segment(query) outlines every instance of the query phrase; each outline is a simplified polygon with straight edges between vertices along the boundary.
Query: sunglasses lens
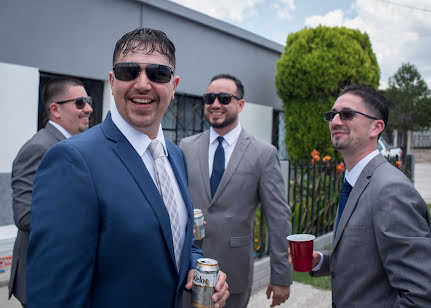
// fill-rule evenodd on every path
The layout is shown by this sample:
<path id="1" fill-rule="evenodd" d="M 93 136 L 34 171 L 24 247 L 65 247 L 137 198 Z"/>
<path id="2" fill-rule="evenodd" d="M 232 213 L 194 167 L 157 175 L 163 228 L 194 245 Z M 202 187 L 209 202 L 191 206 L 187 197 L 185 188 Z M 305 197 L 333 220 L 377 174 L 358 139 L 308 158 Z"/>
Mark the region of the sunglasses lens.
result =
<path id="1" fill-rule="evenodd" d="M 336 114 L 336 112 L 330 111 L 326 112 L 324 114 L 324 120 L 327 121 L 332 121 Z"/>
<path id="2" fill-rule="evenodd" d="M 172 70 L 168 66 L 156 64 L 151 64 L 147 66 L 146 67 L 146 72 L 148 79 L 154 82 L 159 83 L 167 83 L 171 80 Z"/>
<path id="3" fill-rule="evenodd" d="M 220 93 L 219 95 L 218 93 L 218 98 L 220 103 L 224 105 L 228 105 L 231 101 L 232 96 L 229 94 L 224 93 Z"/>
<path id="4" fill-rule="evenodd" d="M 123 81 L 130 81 L 135 79 L 139 76 L 140 70 L 140 65 L 136 63 L 117 63 L 114 67 L 114 74 L 116 78 L 117 79 Z"/>
<path id="5" fill-rule="evenodd" d="M 352 120 L 355 114 L 353 111 L 348 110 L 344 110 L 339 112 L 340 116 L 341 119 L 344 120 Z"/>
<path id="6" fill-rule="evenodd" d="M 79 109 L 83 109 L 85 105 L 86 102 L 85 102 L 84 98 L 78 98 L 75 100 L 76 108 Z"/>
<path id="7" fill-rule="evenodd" d="M 76 108 L 78 109 L 82 109 L 84 108 L 86 103 L 88 103 L 91 107 L 92 103 L 92 98 L 90 97 L 80 97 L 82 98 L 78 98 L 75 100 Z"/>
<path id="8" fill-rule="evenodd" d="M 215 100 L 216 95 L 213 93 L 208 93 L 203 95 L 203 99 L 205 104 L 213 104 Z"/>

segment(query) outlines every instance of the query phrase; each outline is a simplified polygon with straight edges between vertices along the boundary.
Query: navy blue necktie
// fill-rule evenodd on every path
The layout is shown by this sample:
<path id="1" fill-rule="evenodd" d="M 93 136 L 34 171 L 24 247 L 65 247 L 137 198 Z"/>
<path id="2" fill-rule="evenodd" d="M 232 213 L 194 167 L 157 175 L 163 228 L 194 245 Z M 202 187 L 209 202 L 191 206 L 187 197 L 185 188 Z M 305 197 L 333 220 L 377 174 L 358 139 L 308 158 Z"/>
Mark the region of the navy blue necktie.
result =
<path id="1" fill-rule="evenodd" d="M 211 195 L 213 198 L 218 187 L 224 172 L 225 166 L 225 156 L 224 149 L 222 145 L 222 143 L 224 139 L 221 135 L 217 139 L 219 143 L 214 156 L 212 173 L 210 179 L 211 191 Z"/>
<path id="2" fill-rule="evenodd" d="M 339 208 L 338 213 L 335 230 L 337 230 L 338 226 L 340 220 L 346 204 L 350 194 L 352 187 L 345 179 L 342 186 L 342 187 L 340 191 L 338 207 Z"/>

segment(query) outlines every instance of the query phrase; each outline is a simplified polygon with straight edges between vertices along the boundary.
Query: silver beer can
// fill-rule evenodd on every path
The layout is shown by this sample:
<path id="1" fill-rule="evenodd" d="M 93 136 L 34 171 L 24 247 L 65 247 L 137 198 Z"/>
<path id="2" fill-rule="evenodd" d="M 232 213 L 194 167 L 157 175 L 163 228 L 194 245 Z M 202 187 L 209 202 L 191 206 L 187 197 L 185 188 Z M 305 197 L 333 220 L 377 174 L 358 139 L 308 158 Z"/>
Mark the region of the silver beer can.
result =
<path id="1" fill-rule="evenodd" d="M 195 240 L 200 240 L 205 237 L 204 218 L 201 209 L 194 209 L 194 221 L 195 231 L 194 236 Z"/>
<path id="2" fill-rule="evenodd" d="M 202 308 L 207 308 L 214 307 L 214 302 L 210 299 L 215 290 L 215 286 L 218 280 L 219 272 L 218 261 L 213 259 L 207 258 L 200 258 L 197 262 L 195 270 L 194 269 L 191 303 L 193 307 Z"/>

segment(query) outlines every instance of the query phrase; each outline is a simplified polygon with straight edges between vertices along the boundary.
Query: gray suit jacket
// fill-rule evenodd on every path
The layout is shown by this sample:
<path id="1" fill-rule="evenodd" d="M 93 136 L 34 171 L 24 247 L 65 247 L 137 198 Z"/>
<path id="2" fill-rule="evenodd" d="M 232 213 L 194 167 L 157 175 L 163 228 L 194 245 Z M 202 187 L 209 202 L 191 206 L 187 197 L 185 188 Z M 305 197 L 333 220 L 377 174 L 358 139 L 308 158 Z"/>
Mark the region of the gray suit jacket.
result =
<path id="1" fill-rule="evenodd" d="M 405 175 L 388 162 L 379 154 L 369 162 L 360 175 L 350 195 L 333 242 L 332 252 L 324 252 L 324 262 L 318 272 L 312 272 L 312 276 L 331 275 L 333 307 L 379 307 L 431 307 L 431 226 L 430 215 L 424 201 Z"/>
<path id="2" fill-rule="evenodd" d="M 230 292 L 234 294 L 244 292 L 251 288 L 253 273 L 253 232 L 255 213 L 259 202 L 261 203 L 268 227 L 269 237 L 269 248 L 271 260 L 271 283 L 278 285 L 290 285 L 292 281 L 290 265 L 288 263 L 288 242 L 285 237 L 291 233 L 290 216 L 290 209 L 286 201 L 286 189 L 282 176 L 276 148 L 255 138 L 242 130 L 215 195 L 211 198 L 208 162 L 209 130 L 200 134 L 183 139 L 180 145 L 185 154 L 188 166 L 189 186 L 190 193 L 194 208 L 202 209 L 205 220 L 206 237 L 196 243 L 203 248 L 204 256 L 218 260 L 220 269 L 227 274 Z"/>
<path id="3" fill-rule="evenodd" d="M 55 144 L 65 138 L 61 132 L 51 124 L 47 123 L 46 127 L 40 130 L 22 146 L 13 163 L 11 179 L 12 188 L 13 210 L 14 220 L 18 230 L 17 237 L 14 244 L 11 274 L 9 285 L 9 299 L 12 294 L 22 303 L 26 304 L 26 259 L 30 228 L 30 206 L 32 198 L 33 183 L 35 174 L 41 160 L 45 153 Z"/>

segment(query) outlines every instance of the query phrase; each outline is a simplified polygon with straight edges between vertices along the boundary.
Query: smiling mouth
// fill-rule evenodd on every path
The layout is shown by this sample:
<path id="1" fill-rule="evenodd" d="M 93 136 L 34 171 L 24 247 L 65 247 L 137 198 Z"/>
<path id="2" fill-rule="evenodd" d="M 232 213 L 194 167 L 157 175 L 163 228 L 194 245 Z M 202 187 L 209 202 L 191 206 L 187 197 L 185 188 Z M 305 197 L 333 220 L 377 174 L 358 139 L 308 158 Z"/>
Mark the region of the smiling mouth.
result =
<path id="1" fill-rule="evenodd" d="M 154 100 L 148 99 L 142 99 L 134 98 L 136 99 L 131 99 L 132 102 L 136 104 L 141 104 L 143 105 L 148 104 L 152 104 L 150 103 L 154 102 Z"/>

